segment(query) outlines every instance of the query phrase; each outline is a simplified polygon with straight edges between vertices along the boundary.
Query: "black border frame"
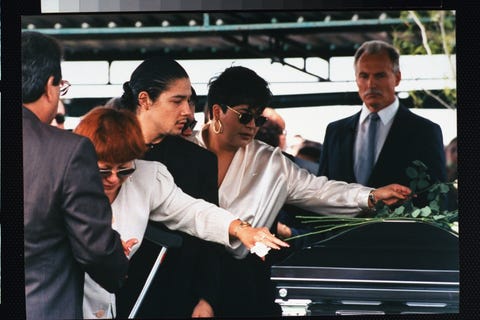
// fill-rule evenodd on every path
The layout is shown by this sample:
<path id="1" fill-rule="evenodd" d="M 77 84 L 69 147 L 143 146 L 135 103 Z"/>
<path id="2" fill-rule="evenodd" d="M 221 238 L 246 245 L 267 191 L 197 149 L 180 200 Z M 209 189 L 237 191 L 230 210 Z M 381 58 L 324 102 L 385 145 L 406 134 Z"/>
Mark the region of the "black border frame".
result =
<path id="1" fill-rule="evenodd" d="M 387 319 L 480 319 L 478 298 L 480 289 L 478 269 L 480 265 L 480 255 L 477 254 L 480 199 L 477 193 L 479 189 L 475 182 L 480 181 L 480 171 L 476 162 L 476 157 L 479 153 L 478 126 L 480 115 L 476 93 L 480 92 L 478 53 L 479 29 L 477 25 L 479 4 L 448 1 L 389 0 L 387 6 L 383 0 L 360 1 L 356 0 L 335 1 L 305 0 L 290 1 L 286 0 L 256 0 L 232 1 L 226 0 L 214 1 L 216 5 L 224 1 L 220 6 L 214 6 L 203 0 L 191 1 L 181 0 L 181 10 L 295 10 L 322 9 L 344 10 L 361 9 L 449 9 L 456 10 L 457 18 L 457 61 L 458 129 L 460 156 L 459 174 L 460 180 L 459 206 L 461 214 L 460 219 L 461 289 L 459 314 L 448 314 L 395 316 L 389 315 Z M 20 15 L 41 14 L 40 0 L 27 2 L 4 0 L 1 3 L 1 56 L 2 66 L 0 83 L 2 111 L 1 118 L 2 138 L 1 161 L 1 202 L 3 206 L 2 225 L 2 294 L 0 314 L 8 318 L 25 318 L 23 251 L 23 227 L 21 215 L 23 208 L 23 197 L 21 109 L 20 48 L 19 42 L 21 29 L 20 22 Z M 179 0 L 162 1 L 166 6 L 171 1 L 179 2 Z"/>

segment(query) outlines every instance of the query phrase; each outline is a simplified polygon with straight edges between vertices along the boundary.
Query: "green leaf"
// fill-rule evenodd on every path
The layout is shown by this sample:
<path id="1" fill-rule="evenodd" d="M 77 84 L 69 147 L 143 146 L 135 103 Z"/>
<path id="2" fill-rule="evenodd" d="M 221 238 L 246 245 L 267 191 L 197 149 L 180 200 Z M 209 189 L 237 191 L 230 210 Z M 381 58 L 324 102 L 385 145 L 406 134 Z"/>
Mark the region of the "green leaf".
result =
<path id="1" fill-rule="evenodd" d="M 378 217 L 388 217 L 390 213 L 390 209 L 389 211 L 388 207 L 384 207 L 382 208 L 377 210 L 375 216 Z"/>
<path id="2" fill-rule="evenodd" d="M 398 207 L 394 210 L 393 215 L 399 216 L 403 214 L 405 210 L 406 209 L 402 206 L 401 206 L 399 207 Z"/>
<path id="3" fill-rule="evenodd" d="M 432 212 L 431 208 L 427 206 L 426 206 L 419 210 L 421 211 L 420 215 L 423 217 L 428 217 Z"/>
<path id="4" fill-rule="evenodd" d="M 435 215 L 434 214 L 433 219 L 437 221 L 437 220 L 441 220 L 441 219 L 445 218 L 445 215 Z"/>
<path id="5" fill-rule="evenodd" d="M 403 206 L 404 208 L 405 206 L 405 212 L 406 210 L 405 214 L 407 214 L 415 209 L 415 207 L 414 207 L 412 202 L 410 198 L 409 200 L 404 203 Z"/>
<path id="6" fill-rule="evenodd" d="M 434 200 L 429 203 L 429 207 L 430 207 L 432 211 L 438 212 L 440 208 L 439 205 L 438 201 L 436 200 Z"/>
<path id="7" fill-rule="evenodd" d="M 412 167 L 408 167 L 406 170 L 406 172 L 407 176 L 411 179 L 417 178 L 418 174 L 417 170 L 416 169 Z"/>
<path id="8" fill-rule="evenodd" d="M 414 210 L 411 214 L 411 215 L 413 218 L 417 218 L 421 212 L 421 210 L 417 208 L 417 209 Z"/>
<path id="9" fill-rule="evenodd" d="M 427 167 L 422 161 L 418 160 L 414 160 L 413 163 L 414 165 L 418 167 L 426 170 L 427 168 Z"/>
<path id="10" fill-rule="evenodd" d="M 445 184 L 441 184 L 439 185 L 440 193 L 448 193 L 450 190 L 449 186 Z"/>
<path id="11" fill-rule="evenodd" d="M 428 187 L 429 185 L 428 181 L 423 179 L 422 179 L 418 181 L 418 187 L 421 191 L 422 190 Z"/>
<path id="12" fill-rule="evenodd" d="M 417 181 L 415 180 L 411 180 L 409 184 L 409 188 L 413 191 L 415 192 L 417 189 Z"/>

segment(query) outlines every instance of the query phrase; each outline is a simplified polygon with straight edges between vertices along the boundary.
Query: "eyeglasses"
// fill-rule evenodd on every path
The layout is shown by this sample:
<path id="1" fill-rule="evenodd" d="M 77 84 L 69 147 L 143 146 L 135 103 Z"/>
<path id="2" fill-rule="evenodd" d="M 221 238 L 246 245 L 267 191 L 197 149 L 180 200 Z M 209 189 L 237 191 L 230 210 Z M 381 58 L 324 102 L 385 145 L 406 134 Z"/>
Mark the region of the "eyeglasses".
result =
<path id="1" fill-rule="evenodd" d="M 183 131 L 189 128 L 192 130 L 194 129 L 197 123 L 198 122 L 194 119 L 195 120 L 187 120 L 187 121 L 184 126 L 182 130 Z"/>
<path id="2" fill-rule="evenodd" d="M 114 173 L 117 173 L 116 174 L 119 179 L 124 179 L 133 174 L 136 169 L 135 164 L 134 165 L 132 168 L 128 168 L 116 170 L 110 169 L 100 169 L 99 172 L 102 178 L 107 178 L 111 176 L 113 172 Z"/>
<path id="3" fill-rule="evenodd" d="M 68 80 L 61 80 L 59 84 L 60 86 L 60 96 L 64 96 L 68 91 L 68 90 L 71 85 Z"/>
<path id="4" fill-rule="evenodd" d="M 252 121 L 253 118 L 256 127 L 261 127 L 267 120 L 267 118 L 263 116 L 256 116 L 251 113 L 241 113 L 227 105 L 226 107 L 230 110 L 234 112 L 238 115 L 238 119 L 240 123 L 245 125 Z"/>

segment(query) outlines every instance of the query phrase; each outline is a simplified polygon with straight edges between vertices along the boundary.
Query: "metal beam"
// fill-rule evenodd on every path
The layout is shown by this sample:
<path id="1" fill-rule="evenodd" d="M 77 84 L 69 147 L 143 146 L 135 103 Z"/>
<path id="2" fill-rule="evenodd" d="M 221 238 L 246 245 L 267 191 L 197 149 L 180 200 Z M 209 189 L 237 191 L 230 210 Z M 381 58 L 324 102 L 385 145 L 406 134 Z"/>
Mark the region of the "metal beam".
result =
<path id="1" fill-rule="evenodd" d="M 274 57 L 270 59 L 273 61 L 271 62 L 276 62 L 302 72 L 309 75 L 316 77 L 318 80 L 319 81 L 328 81 L 328 79 L 326 79 L 316 74 L 307 71 L 305 66 L 306 64 L 306 58 L 303 58 L 304 64 L 303 68 L 300 68 L 285 61 L 284 58 Z"/>
<path id="2" fill-rule="evenodd" d="M 377 28 L 381 27 L 385 28 L 393 26 L 403 25 L 407 23 L 414 23 L 413 19 L 388 18 L 384 19 L 368 19 L 350 20 L 328 21 L 285 22 L 250 24 L 214 25 L 209 25 L 209 18 L 204 16 L 204 24 L 200 26 L 163 26 L 141 27 L 117 27 L 111 28 L 107 27 L 79 28 L 39 28 L 34 30 L 47 34 L 57 36 L 74 36 L 111 35 L 140 34 L 176 34 L 180 33 L 185 34 L 194 33 L 192 34 L 204 33 L 209 34 L 213 33 L 236 32 L 259 32 L 264 33 L 270 31 L 278 31 L 285 30 L 302 32 L 308 29 L 331 31 L 334 29 L 337 31 L 342 30 L 359 30 L 359 28 L 373 27 Z M 424 24 L 435 21 L 430 18 L 423 18 L 421 20 Z M 30 30 L 25 28 L 22 30 Z"/>

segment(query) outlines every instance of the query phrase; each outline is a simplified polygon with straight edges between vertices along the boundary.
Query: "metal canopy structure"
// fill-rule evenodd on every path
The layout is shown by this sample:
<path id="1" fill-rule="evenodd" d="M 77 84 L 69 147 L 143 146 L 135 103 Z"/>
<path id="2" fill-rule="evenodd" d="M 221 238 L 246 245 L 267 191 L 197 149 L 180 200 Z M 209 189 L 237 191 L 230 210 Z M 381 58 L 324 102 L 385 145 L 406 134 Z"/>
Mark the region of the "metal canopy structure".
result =
<path id="1" fill-rule="evenodd" d="M 402 18 L 402 11 L 314 11 L 282 11 L 182 12 L 154 13 L 150 12 L 97 14 L 47 14 L 35 16 L 22 16 L 22 29 L 39 31 L 51 35 L 60 40 L 64 48 L 66 61 L 81 61 L 102 60 L 107 61 L 130 60 L 142 60 L 152 56 L 163 55 L 179 60 L 197 59 L 238 59 L 267 58 L 317 77 L 319 81 L 329 81 L 316 74 L 308 72 L 305 67 L 291 65 L 286 62 L 285 58 L 300 58 L 319 57 L 328 61 L 331 57 L 352 56 L 357 48 L 366 40 L 384 40 L 391 43 L 395 34 L 405 31 L 415 21 Z M 277 107 L 359 103 L 358 95 L 352 91 L 343 93 L 276 96 L 273 101 Z M 410 41 L 421 46 L 422 40 L 419 32 Z M 432 106 L 439 106 L 432 100 Z M 428 18 L 423 23 L 432 22 Z"/>
<path id="2" fill-rule="evenodd" d="M 291 57 L 319 57 L 327 60 L 333 56 L 351 56 L 362 42 L 374 39 L 390 41 L 393 32 L 405 30 L 407 24 L 414 22 L 400 18 L 401 11 L 334 11 L 277 11 L 273 12 L 203 12 L 115 14 L 78 14 L 22 16 L 22 29 L 34 29 L 54 36 L 61 40 L 65 48 L 66 60 L 141 60 L 153 55 L 167 55 L 179 59 L 265 58 L 280 59 Z M 411 39 L 421 45 L 421 38 Z"/>

